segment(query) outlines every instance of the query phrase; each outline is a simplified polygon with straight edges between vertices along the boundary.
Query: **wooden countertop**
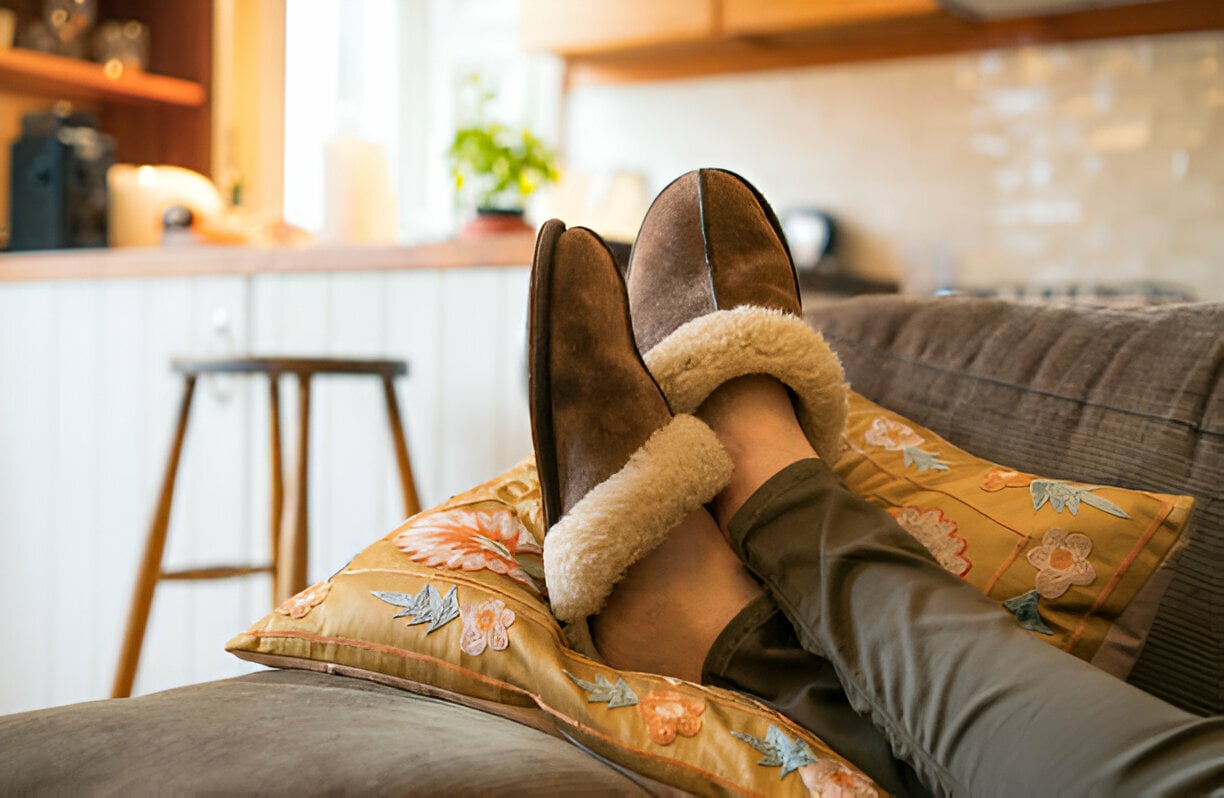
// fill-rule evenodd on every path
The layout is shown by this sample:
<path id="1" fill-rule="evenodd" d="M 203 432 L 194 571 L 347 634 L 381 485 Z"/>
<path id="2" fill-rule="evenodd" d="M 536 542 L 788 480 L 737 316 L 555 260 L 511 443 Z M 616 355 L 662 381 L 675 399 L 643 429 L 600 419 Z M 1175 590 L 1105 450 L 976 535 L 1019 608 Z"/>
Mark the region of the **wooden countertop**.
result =
<path id="1" fill-rule="evenodd" d="M 251 275 L 277 273 L 340 271 L 369 271 L 520 266 L 531 264 L 534 248 L 534 234 L 515 234 L 410 245 L 276 247 L 198 246 L 175 248 L 128 248 L 50 251 L 0 254 L 0 283 L 8 282 L 220 275 Z"/>

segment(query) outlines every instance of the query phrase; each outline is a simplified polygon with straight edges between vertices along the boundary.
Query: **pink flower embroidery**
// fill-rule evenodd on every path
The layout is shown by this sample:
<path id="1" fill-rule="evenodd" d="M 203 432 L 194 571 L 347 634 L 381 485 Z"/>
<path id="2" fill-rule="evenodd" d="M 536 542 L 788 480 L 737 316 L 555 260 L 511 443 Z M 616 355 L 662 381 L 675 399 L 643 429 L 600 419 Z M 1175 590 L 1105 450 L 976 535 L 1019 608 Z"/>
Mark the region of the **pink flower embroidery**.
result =
<path id="1" fill-rule="evenodd" d="M 444 566 L 451 569 L 470 571 L 487 570 L 509 577 L 539 594 L 540 589 L 536 581 L 523 566 L 526 562 L 536 573 L 543 550 L 510 509 L 459 508 L 417 516 L 406 523 L 394 537 L 394 545 L 414 560 L 429 566 Z"/>
<path id="2" fill-rule="evenodd" d="M 303 618 L 315 607 L 322 603 L 330 593 L 331 581 L 326 581 L 312 585 L 286 601 L 280 606 L 275 609 L 277 613 L 297 619 Z"/>
<path id="3" fill-rule="evenodd" d="M 470 604 L 461 608 L 463 628 L 460 644 L 461 651 L 473 656 L 480 656 L 487 648 L 497 651 L 505 650 L 509 644 L 508 627 L 514 623 L 516 617 L 514 612 L 506 607 L 505 602 L 499 599 L 490 599 L 476 604 Z"/>
<path id="4" fill-rule="evenodd" d="M 1044 535 L 1042 545 L 1027 554 L 1027 559 L 1038 571 L 1034 585 L 1042 597 L 1052 599 L 1060 597 L 1073 585 L 1089 585 L 1096 579 L 1095 569 L 1087 559 L 1092 547 L 1092 540 L 1082 533 L 1072 533 L 1060 528 L 1051 528 Z"/>
<path id="5" fill-rule="evenodd" d="M 1013 470 L 996 467 L 986 474 L 980 485 L 981 489 L 988 492 L 996 492 L 1008 487 L 1029 487 L 1034 479 L 1033 475 Z"/>
<path id="6" fill-rule="evenodd" d="M 640 700 L 638 706 L 639 712 L 646 724 L 652 740 L 661 745 L 667 745 L 674 741 L 677 734 L 688 737 L 696 735 L 702 727 L 701 715 L 706 707 L 704 699 L 686 695 L 677 691 L 665 688 L 658 688 Z"/>
<path id="7" fill-rule="evenodd" d="M 920 436 L 909 426 L 883 416 L 879 416 L 873 420 L 871 427 L 865 435 L 865 440 L 868 444 L 881 447 L 889 451 L 899 451 L 906 448 L 920 446 L 925 440 Z"/>
<path id="8" fill-rule="evenodd" d="M 873 782 L 865 776 L 830 758 L 823 758 L 819 761 L 799 768 L 799 773 L 810 795 L 822 798 L 876 798 L 880 794 Z"/>
<path id="9" fill-rule="evenodd" d="M 924 546 L 933 555 L 943 568 L 958 576 L 964 577 L 973 565 L 963 554 L 967 546 L 967 540 L 957 534 L 958 525 L 955 521 L 945 517 L 940 509 L 924 509 L 917 507 L 907 507 L 888 511 L 896 518 L 899 525 Z"/>

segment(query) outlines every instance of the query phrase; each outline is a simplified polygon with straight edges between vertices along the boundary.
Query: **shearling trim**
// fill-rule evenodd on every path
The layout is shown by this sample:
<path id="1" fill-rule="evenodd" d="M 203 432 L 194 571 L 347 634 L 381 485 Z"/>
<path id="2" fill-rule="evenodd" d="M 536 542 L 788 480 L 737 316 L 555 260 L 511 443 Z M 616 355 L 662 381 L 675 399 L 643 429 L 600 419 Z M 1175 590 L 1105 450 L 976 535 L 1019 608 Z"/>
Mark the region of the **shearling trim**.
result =
<path id="1" fill-rule="evenodd" d="M 598 613 L 626 570 L 661 543 L 671 529 L 690 512 L 713 498 L 729 481 L 733 465 L 714 432 L 693 416 L 679 415 L 654 433 L 620 470 L 590 491 L 545 535 L 543 556 L 546 581 L 554 615 L 562 621 L 574 621 Z"/>
<path id="2" fill-rule="evenodd" d="M 798 398 L 797 416 L 810 442 L 820 457 L 831 464 L 837 461 L 848 412 L 848 390 L 840 362 L 819 333 L 794 314 L 759 307 L 743 306 L 730 310 L 720 310 L 689 320 L 644 355 L 644 360 L 676 412 L 692 412 L 719 386 L 734 378 L 751 374 L 769 374 L 790 387 Z"/>

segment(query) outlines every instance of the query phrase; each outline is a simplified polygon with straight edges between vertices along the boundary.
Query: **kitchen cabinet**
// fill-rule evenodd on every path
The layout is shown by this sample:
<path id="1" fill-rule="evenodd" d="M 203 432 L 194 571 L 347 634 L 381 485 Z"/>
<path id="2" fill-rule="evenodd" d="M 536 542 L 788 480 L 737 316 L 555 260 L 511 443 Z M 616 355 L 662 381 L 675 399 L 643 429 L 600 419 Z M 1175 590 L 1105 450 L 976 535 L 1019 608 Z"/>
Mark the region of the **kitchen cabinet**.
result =
<path id="1" fill-rule="evenodd" d="M 525 0 L 522 4 L 522 34 L 525 46 L 530 49 L 569 54 L 593 53 L 707 40 L 718 35 L 717 0 L 620 0 L 614 3 L 603 0 Z"/>
<path id="2" fill-rule="evenodd" d="M 934 0 L 721 0 L 722 33 L 727 36 L 774 34 L 831 26 L 858 24 L 940 12 L 939 4 Z"/>
<path id="3" fill-rule="evenodd" d="M 632 3 L 550 0 L 522 0 L 522 37 L 526 48 L 552 52 L 566 58 L 566 86 L 626 83 L 981 50 L 1011 46 L 1170 33 L 1224 28 L 1224 4 L 1216 0 L 1154 0 L 1116 7 L 1081 10 L 1043 17 L 983 21 L 953 14 L 941 0 L 705 0 L 686 0 L 654 15 Z M 680 16 L 689 13 L 688 25 Z"/>
<path id="4" fill-rule="evenodd" d="M 132 584 L 170 442 L 183 382 L 168 369 L 171 356 L 246 352 L 404 358 L 410 372 L 397 386 L 421 502 L 429 507 L 508 468 L 531 452 L 525 377 L 527 266 L 359 270 L 128 278 L 0 281 L 0 605 L 0 634 L 13 652 L 0 683 L 0 714 L 107 696 L 113 676 Z M 218 374 L 197 385 L 172 514 L 166 568 L 265 559 L 268 510 L 267 382 Z M 327 376 L 312 383 L 310 579 L 325 579 L 365 546 L 400 523 L 403 510 L 378 382 Z M 135 690 L 140 693 L 246 672 L 252 667 L 223 652 L 224 642 L 271 609 L 271 592 L 265 577 L 213 582 L 163 583 L 156 596 Z M 289 377 L 282 386 L 282 431 L 296 428 L 295 387 Z M 296 458 L 293 436 L 284 435 L 286 467 Z"/>

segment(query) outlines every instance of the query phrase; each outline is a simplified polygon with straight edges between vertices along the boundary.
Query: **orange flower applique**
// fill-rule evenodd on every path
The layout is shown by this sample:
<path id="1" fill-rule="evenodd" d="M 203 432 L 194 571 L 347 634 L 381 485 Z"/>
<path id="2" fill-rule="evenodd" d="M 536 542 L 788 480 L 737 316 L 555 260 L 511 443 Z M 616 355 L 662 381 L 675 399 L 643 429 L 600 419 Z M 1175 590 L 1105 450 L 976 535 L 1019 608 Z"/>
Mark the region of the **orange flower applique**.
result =
<path id="1" fill-rule="evenodd" d="M 949 519 L 938 509 L 923 509 L 916 506 L 888 510 L 902 528 L 922 544 L 936 559 L 943 568 L 956 575 L 964 577 L 973 565 L 963 554 L 967 546 L 967 540 L 957 534 L 958 524 L 953 520 Z"/>
<path id="2" fill-rule="evenodd" d="M 874 419 L 870 428 L 865 435 L 865 440 L 868 444 L 881 447 L 888 451 L 899 451 L 907 448 L 920 446 L 925 440 L 908 426 L 883 416 Z"/>
<path id="3" fill-rule="evenodd" d="M 487 648 L 497 651 L 505 650 L 510 644 L 508 629 L 515 621 L 515 613 L 506 607 L 505 602 L 499 599 L 490 599 L 485 601 L 461 607 L 463 628 L 460 645 L 462 651 L 473 656 L 480 656 Z"/>
<path id="4" fill-rule="evenodd" d="M 396 547 L 415 561 L 430 566 L 442 566 L 455 570 L 475 571 L 486 570 L 507 576 L 537 593 L 541 592 L 537 579 L 542 576 L 542 548 L 510 509 L 460 508 L 421 515 L 409 520 L 396 534 L 393 541 Z"/>
<path id="5" fill-rule="evenodd" d="M 661 745 L 667 745 L 673 742 L 678 734 L 687 737 L 692 737 L 700 731 L 702 726 L 701 714 L 705 711 L 706 704 L 704 699 L 685 695 L 677 691 L 665 688 L 657 688 L 639 701 L 638 708 L 639 712 L 646 724 L 652 740 Z"/>
<path id="6" fill-rule="evenodd" d="M 1089 585 L 1096 579 L 1095 569 L 1087 559 L 1092 547 L 1092 540 L 1082 533 L 1073 533 L 1061 528 L 1051 528 L 1044 535 L 1042 545 L 1027 554 L 1027 559 L 1038 571 L 1035 580 L 1035 587 L 1041 596 L 1048 599 L 1054 599 L 1063 595 L 1071 585 Z"/>
<path id="7" fill-rule="evenodd" d="M 304 617 L 315 607 L 322 603 L 330 593 L 331 587 L 331 581 L 325 581 L 311 586 L 289 599 L 276 608 L 276 612 L 299 620 Z"/>
<path id="8" fill-rule="evenodd" d="M 1033 475 L 1013 470 L 996 467 L 986 474 L 980 485 L 981 489 L 988 492 L 996 492 L 1008 487 L 1029 487 L 1035 477 Z"/>
<path id="9" fill-rule="evenodd" d="M 824 758 L 815 763 L 803 766 L 798 771 L 810 795 L 819 798 L 877 798 L 880 794 L 875 785 L 865 776 L 830 758 Z"/>

